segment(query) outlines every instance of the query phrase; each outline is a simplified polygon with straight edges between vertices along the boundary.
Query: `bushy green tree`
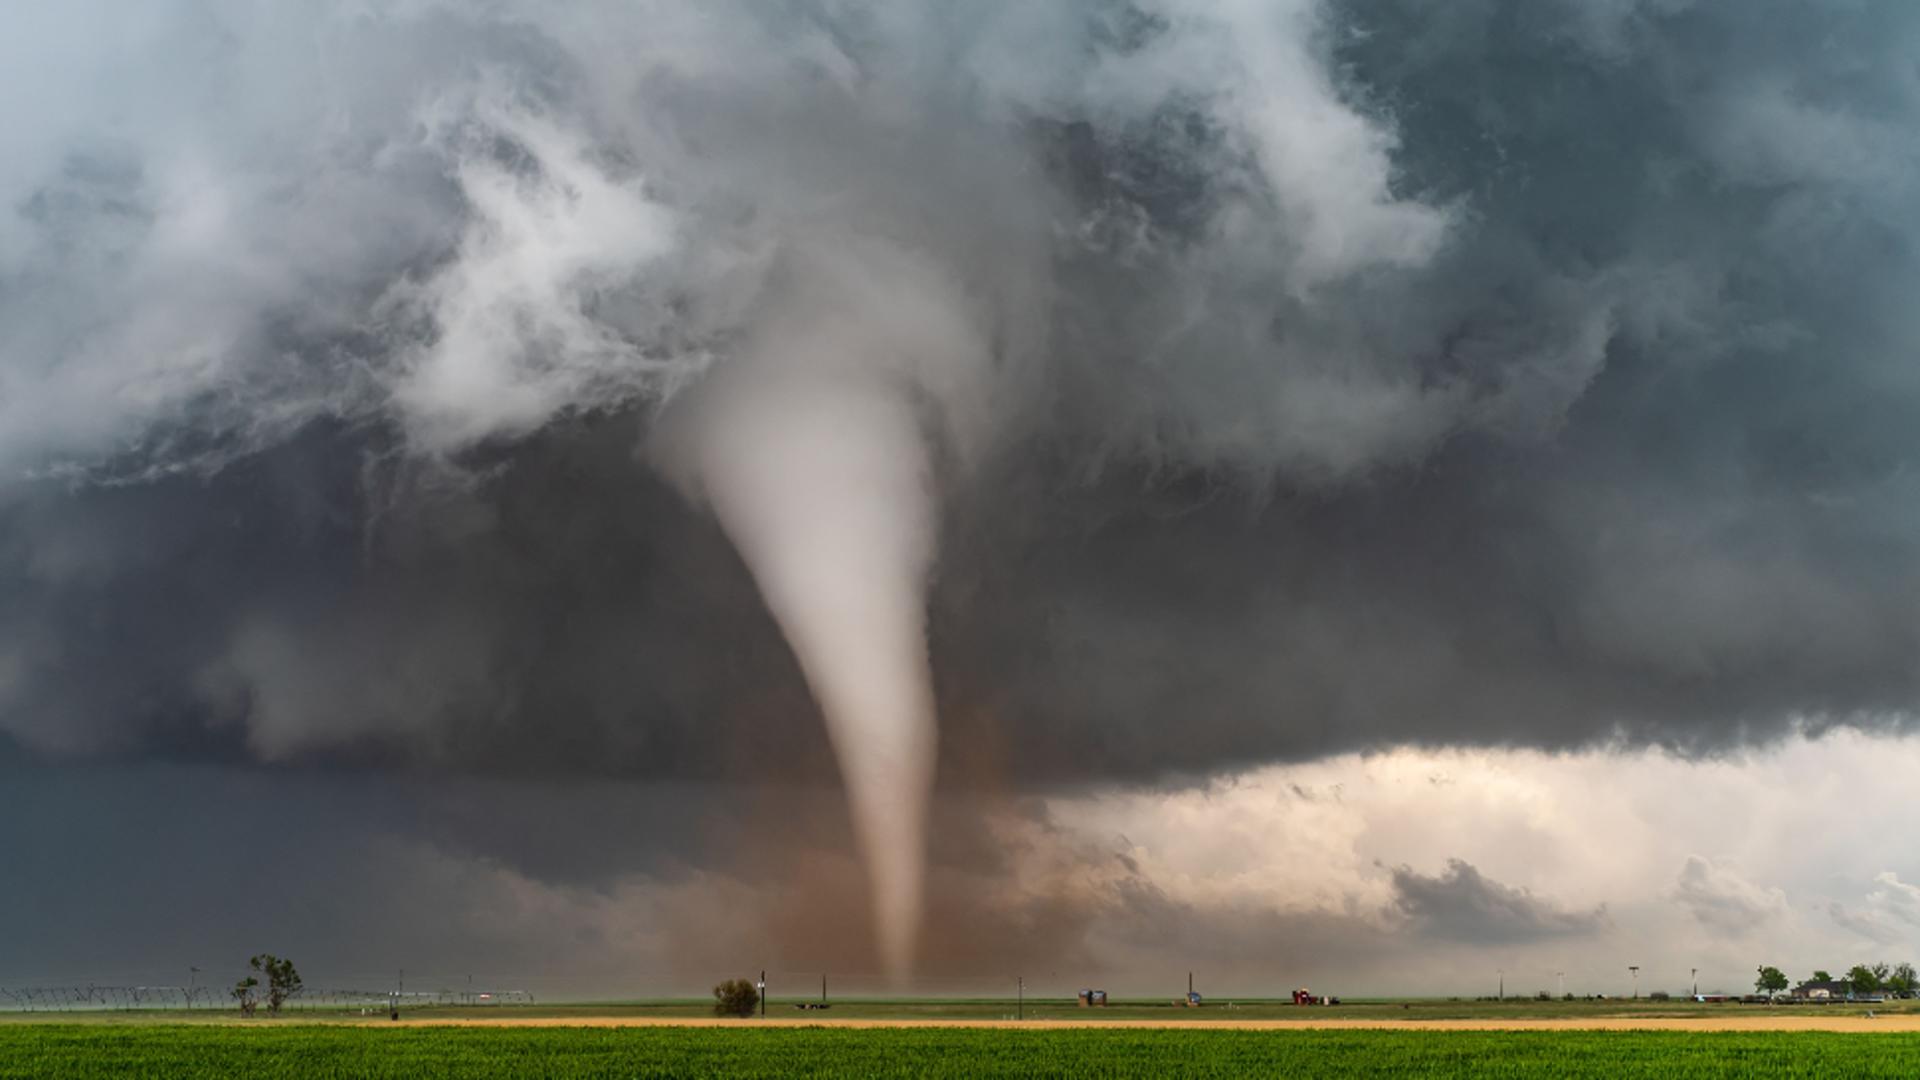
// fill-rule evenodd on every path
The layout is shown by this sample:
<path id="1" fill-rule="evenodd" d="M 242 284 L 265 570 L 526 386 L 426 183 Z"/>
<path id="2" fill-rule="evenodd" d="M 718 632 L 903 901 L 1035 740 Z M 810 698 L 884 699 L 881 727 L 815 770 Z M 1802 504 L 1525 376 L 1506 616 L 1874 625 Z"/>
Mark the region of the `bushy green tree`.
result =
<path id="1" fill-rule="evenodd" d="M 259 980 L 251 975 L 238 981 L 230 993 L 236 1001 L 243 1016 L 251 1017 L 254 1013 L 257 1003 L 255 991 L 259 984 Z"/>
<path id="2" fill-rule="evenodd" d="M 1862 994 L 1876 992 L 1882 988 L 1882 976 L 1876 969 L 1865 964 L 1857 964 L 1850 970 L 1846 980 L 1854 992 Z M 1875 965 L 1884 970 L 1886 965 Z"/>
<path id="3" fill-rule="evenodd" d="M 302 979 L 290 960 L 263 953 L 252 957 L 249 964 L 252 969 L 266 974 L 268 982 L 267 1001 L 270 1013 L 277 1014 L 286 1000 L 299 992 L 303 986 Z M 258 983 L 250 977 L 248 981 Z"/>
<path id="4" fill-rule="evenodd" d="M 1789 980 L 1782 970 L 1774 966 L 1767 965 L 1759 967 L 1755 984 L 1756 991 L 1770 995 L 1779 993 L 1787 989 Z"/>
<path id="5" fill-rule="evenodd" d="M 1888 989 L 1901 994 L 1912 994 L 1920 985 L 1920 979 L 1917 979 L 1914 965 L 1904 962 L 1895 966 L 1885 981 Z"/>
<path id="6" fill-rule="evenodd" d="M 1815 982 L 1828 982 L 1833 981 L 1831 974 L 1824 970 L 1815 970 L 1810 979 Z"/>
<path id="7" fill-rule="evenodd" d="M 754 983 L 745 979 L 730 979 L 717 984 L 713 989 L 715 1000 L 714 1013 L 718 1016 L 729 1016 L 744 1017 L 751 1016 L 759 1003 L 759 993 Z"/>

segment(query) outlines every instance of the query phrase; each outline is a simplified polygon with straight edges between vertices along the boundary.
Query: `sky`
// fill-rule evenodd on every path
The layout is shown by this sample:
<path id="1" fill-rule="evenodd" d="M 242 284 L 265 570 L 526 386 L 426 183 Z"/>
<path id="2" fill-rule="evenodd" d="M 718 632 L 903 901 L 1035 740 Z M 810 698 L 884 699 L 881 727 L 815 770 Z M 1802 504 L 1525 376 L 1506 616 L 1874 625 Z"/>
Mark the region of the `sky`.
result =
<path id="1" fill-rule="evenodd" d="M 1762 962 L 1803 975 L 1919 953 L 1920 869 L 1908 854 L 1920 626 L 1916 206 L 1920 12 L 1901 2 L 1595 0 L 734 4 L 359 0 L 291 9 L 201 0 L 78 2 L 19 15 L 0 48 L 0 725 L 0 913 L 0 984 L 162 980 L 280 951 L 322 986 L 475 975 L 560 996 L 687 992 L 758 969 L 899 991 L 987 993 L 1007 982 L 1172 994 L 1192 969 L 1218 994 L 1533 992 L 1682 987 L 1742 989 Z"/>

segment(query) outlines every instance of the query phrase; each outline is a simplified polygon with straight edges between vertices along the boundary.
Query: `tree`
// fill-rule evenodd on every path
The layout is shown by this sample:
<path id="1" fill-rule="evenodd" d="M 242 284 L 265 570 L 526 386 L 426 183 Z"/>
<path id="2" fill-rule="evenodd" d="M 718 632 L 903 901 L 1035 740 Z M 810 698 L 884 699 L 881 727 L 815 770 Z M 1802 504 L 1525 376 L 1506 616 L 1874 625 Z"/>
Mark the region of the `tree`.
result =
<path id="1" fill-rule="evenodd" d="M 1772 966 L 1761 966 L 1758 970 L 1755 985 L 1757 991 L 1771 995 L 1779 993 L 1787 989 L 1789 982 L 1787 977 L 1779 968 Z"/>
<path id="2" fill-rule="evenodd" d="M 1912 994 L 1920 984 L 1920 979 L 1917 979 L 1914 965 L 1904 962 L 1894 967 L 1885 982 L 1888 989 L 1903 995 Z"/>
<path id="3" fill-rule="evenodd" d="M 1878 991 L 1881 987 L 1881 978 L 1872 967 L 1864 964 L 1854 965 L 1848 974 L 1847 981 L 1854 992 L 1863 994 Z"/>
<path id="4" fill-rule="evenodd" d="M 254 1014 L 257 1003 L 254 992 L 259 985 L 259 980 L 251 975 L 237 982 L 231 992 L 232 997 L 236 999 L 243 1016 L 250 1017 Z"/>
<path id="5" fill-rule="evenodd" d="M 759 1002 L 759 993 L 753 982 L 745 979 L 730 979 L 717 984 L 713 989 L 715 1000 L 714 1013 L 718 1016 L 748 1017 L 752 1015 Z"/>
<path id="6" fill-rule="evenodd" d="M 1829 982 L 1833 981 L 1832 976 L 1826 970 L 1815 970 L 1812 975 L 1812 981 L 1817 982 Z"/>
<path id="7" fill-rule="evenodd" d="M 251 969 L 265 973 L 268 980 L 268 995 L 267 1000 L 270 1012 L 277 1015 L 285 1001 L 299 992 L 303 986 L 303 981 L 291 961 L 264 953 L 253 956 L 249 962 Z M 250 977 L 247 981 L 257 985 L 257 981 Z"/>

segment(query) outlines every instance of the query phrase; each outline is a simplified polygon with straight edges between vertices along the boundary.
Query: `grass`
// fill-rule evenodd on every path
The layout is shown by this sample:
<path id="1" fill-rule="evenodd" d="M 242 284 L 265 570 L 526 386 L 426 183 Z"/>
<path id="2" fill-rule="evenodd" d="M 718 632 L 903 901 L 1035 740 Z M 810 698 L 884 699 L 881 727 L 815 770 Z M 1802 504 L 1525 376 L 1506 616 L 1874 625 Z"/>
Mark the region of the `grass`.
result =
<path id="1" fill-rule="evenodd" d="M 1317 1078 L 1398 1075 L 1528 1077 L 1911 1077 L 1920 1074 L 1920 1034 L 1622 1032 L 1220 1031 L 1129 1029 L 1032 1029 L 392 1028 L 280 1023 L 240 1026 L 42 1023 L 0 1026 L 0 1080 L 55 1077 L 302 1078 L 411 1078 L 540 1076 L 558 1079 L 627 1077 L 980 1077 L 1312 1075 Z"/>

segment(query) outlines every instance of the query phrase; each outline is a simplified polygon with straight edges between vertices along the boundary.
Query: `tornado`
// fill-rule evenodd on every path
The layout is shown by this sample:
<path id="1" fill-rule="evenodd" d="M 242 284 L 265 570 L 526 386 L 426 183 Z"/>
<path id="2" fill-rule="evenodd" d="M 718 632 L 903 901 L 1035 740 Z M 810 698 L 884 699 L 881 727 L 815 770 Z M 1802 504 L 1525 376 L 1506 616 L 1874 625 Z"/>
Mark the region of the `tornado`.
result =
<path id="1" fill-rule="evenodd" d="M 743 355 L 712 377 L 691 406 L 690 439 L 675 449 L 748 567 L 791 647 L 824 718 L 846 791 L 854 834 L 869 879 L 876 951 L 888 977 L 898 984 L 910 975 L 920 927 L 926 863 L 925 834 L 936 761 L 937 727 L 926 634 L 927 588 L 936 557 L 938 505 L 934 466 L 937 429 L 950 431 L 957 391 L 980 366 L 982 351 L 936 276 L 911 262 L 841 252 L 809 262 L 796 295 L 779 304 Z"/>

